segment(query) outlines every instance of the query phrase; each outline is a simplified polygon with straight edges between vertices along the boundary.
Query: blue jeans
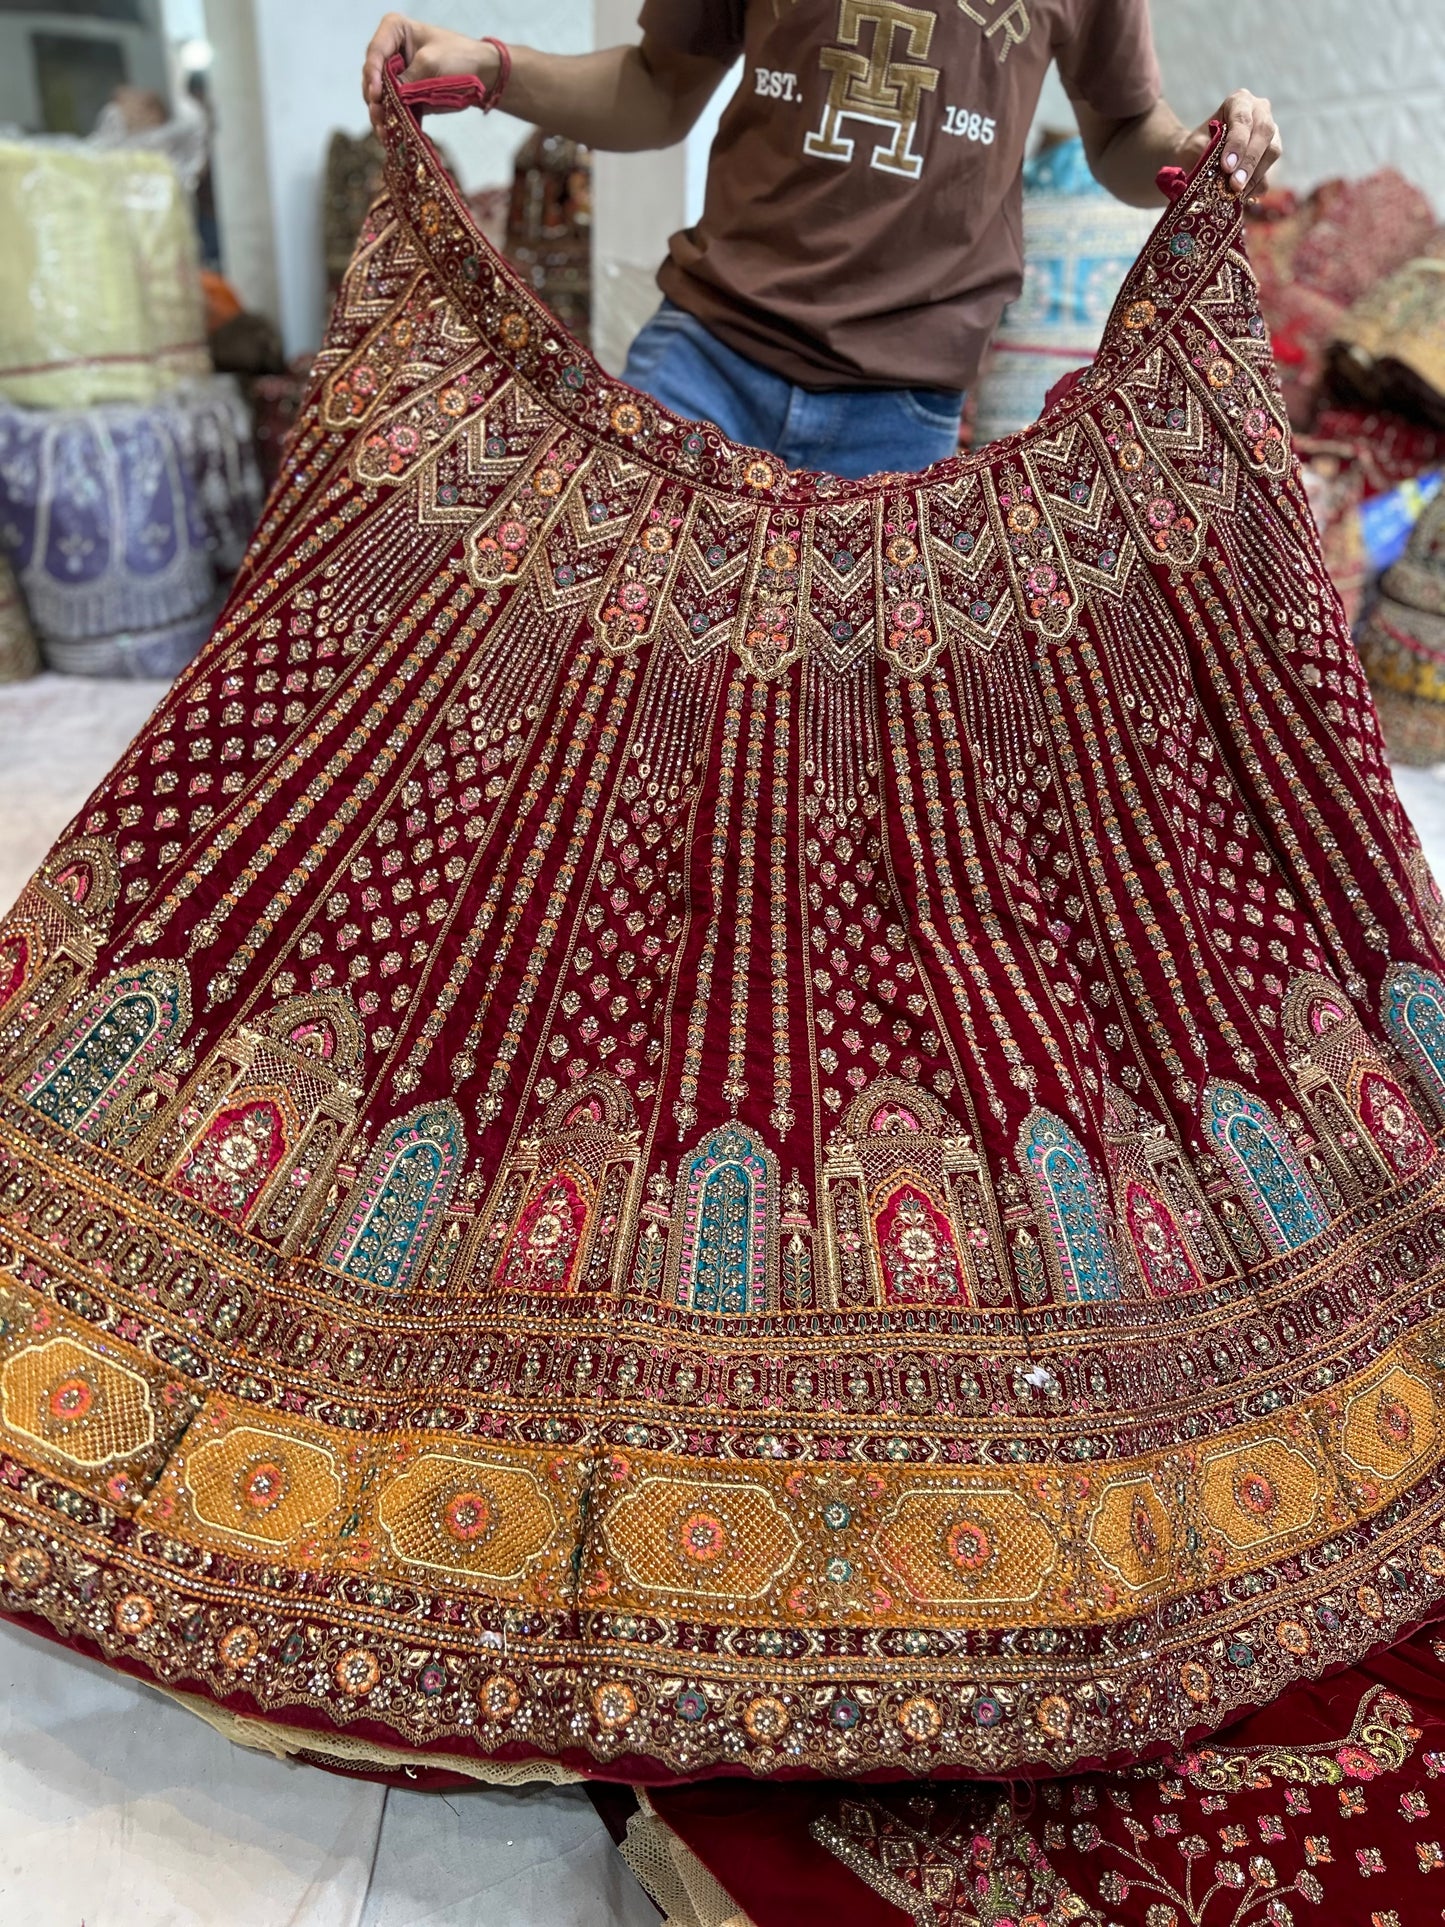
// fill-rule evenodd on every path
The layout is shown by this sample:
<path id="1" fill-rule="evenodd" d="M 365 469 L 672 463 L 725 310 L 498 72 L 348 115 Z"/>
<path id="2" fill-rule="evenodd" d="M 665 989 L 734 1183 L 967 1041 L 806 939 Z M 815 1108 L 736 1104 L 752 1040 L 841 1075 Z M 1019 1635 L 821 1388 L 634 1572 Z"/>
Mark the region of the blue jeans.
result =
<path id="1" fill-rule="evenodd" d="M 631 344 L 623 378 L 685 418 L 711 420 L 729 439 L 776 454 L 789 465 L 855 479 L 881 471 L 914 472 L 956 451 L 964 395 L 957 391 L 914 389 L 808 391 L 725 346 L 696 319 L 665 299 Z"/>

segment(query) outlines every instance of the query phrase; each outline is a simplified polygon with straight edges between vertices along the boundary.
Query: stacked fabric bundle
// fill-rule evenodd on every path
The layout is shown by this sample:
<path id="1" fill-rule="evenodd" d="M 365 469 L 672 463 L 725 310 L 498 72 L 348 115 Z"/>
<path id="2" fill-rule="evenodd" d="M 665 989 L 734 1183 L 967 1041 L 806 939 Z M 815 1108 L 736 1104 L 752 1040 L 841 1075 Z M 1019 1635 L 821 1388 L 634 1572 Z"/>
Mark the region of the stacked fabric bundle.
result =
<path id="1" fill-rule="evenodd" d="M 1438 229 L 1425 251 L 1408 262 L 1355 305 L 1336 334 L 1336 368 L 1349 386 L 1383 405 L 1406 408 L 1438 428 L 1445 428 L 1445 231 Z"/>
<path id="2" fill-rule="evenodd" d="M 1445 457 L 1445 235 L 1426 196 L 1396 172 L 1387 168 L 1356 182 L 1326 181 L 1303 200 L 1281 189 L 1250 209 L 1249 247 L 1305 481 L 1331 575 L 1352 625 L 1368 612 L 1382 573 L 1398 558 L 1410 522 L 1428 497 Z M 1416 632 L 1432 620 L 1429 611 L 1395 607 L 1389 590 L 1361 639 L 1392 754 L 1409 762 L 1434 762 L 1445 750 L 1435 706 L 1433 640 Z"/>
<path id="3" fill-rule="evenodd" d="M 1051 386 L 1065 373 L 1093 359 L 1115 296 L 1153 225 L 1153 215 L 1116 202 L 1091 176 L 1081 140 L 1074 136 L 1048 148 L 1024 166 L 1023 231 L 1026 264 L 1021 294 L 1004 314 L 978 384 L 973 445 L 998 439 L 1038 418 Z"/>
<path id="4" fill-rule="evenodd" d="M 1427 197 L 1393 169 L 1383 169 L 1356 182 L 1327 181 L 1301 202 L 1285 190 L 1267 196 L 1250 223 L 1249 253 L 1260 282 L 1260 303 L 1271 332 L 1291 421 L 1297 429 L 1310 430 L 1321 401 L 1333 343 L 1343 332 L 1350 309 L 1428 246 L 1437 226 Z"/>
<path id="5" fill-rule="evenodd" d="M 189 661 L 208 634 L 223 595 L 219 580 L 237 567 L 262 498 L 249 418 L 233 377 L 212 376 L 148 403 L 47 410 L 25 409 L 0 400 L 0 540 L 18 576 L 45 659 L 52 668 L 82 674 L 172 676 Z"/>
<path id="6" fill-rule="evenodd" d="M 262 498 L 250 421 L 234 379 L 213 375 L 206 348 L 194 226 L 188 200 L 172 163 L 164 154 L 128 149 L 99 151 L 80 144 L 0 142 L 0 247 L 8 268 L 0 283 L 0 548 L 9 558 L 44 658 L 52 668 L 87 674 L 173 675 L 205 640 L 222 596 L 221 580 L 237 567 Z"/>
<path id="7" fill-rule="evenodd" d="M 171 161 L 161 153 L 128 150 L 94 150 L 82 144 L 0 141 L 0 244 L 7 268 L 0 280 L 0 392 L 13 401 L 36 407 L 76 407 L 104 401 L 141 401 L 208 372 L 194 227 L 187 198 Z"/>
<path id="8" fill-rule="evenodd" d="M 1392 756 L 1405 764 L 1433 764 L 1445 760 L 1445 495 L 1438 493 L 1417 522 L 1404 557 L 1383 576 L 1380 598 L 1360 632 L 1360 648 Z"/>
<path id="9" fill-rule="evenodd" d="M 9 563 L 0 555 L 0 684 L 21 680 L 35 673 L 40 665 L 38 652 L 25 604 Z"/>

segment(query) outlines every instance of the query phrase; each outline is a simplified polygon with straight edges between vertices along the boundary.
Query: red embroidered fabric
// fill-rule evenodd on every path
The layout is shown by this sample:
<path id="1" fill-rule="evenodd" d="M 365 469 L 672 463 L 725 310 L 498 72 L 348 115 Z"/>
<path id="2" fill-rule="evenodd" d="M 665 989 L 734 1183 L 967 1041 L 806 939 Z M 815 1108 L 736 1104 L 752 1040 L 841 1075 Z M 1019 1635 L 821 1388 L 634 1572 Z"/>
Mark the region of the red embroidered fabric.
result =
<path id="1" fill-rule="evenodd" d="M 850 483 L 796 473 L 667 413 L 602 373 L 486 246 L 389 79 L 386 196 L 370 214 L 249 564 L 213 640 L 51 854 L 0 933 L 0 1607 L 126 1667 L 386 1769 L 475 1770 L 548 1759 L 611 1777 L 1041 1775 L 1164 1752 L 1440 1614 L 1445 914 L 1392 788 L 1369 698 L 1298 486 L 1234 203 L 1207 155 L 1140 256 L 1090 371 L 1028 432 L 923 474 Z"/>
<path id="2" fill-rule="evenodd" d="M 1060 1927 L 1287 1927 L 1318 1919 L 1360 1927 L 1416 1927 L 1439 1920 L 1445 1900 L 1445 1850 L 1439 1838 L 1445 1797 L 1445 1701 L 1439 1643 L 1420 1634 L 1364 1666 L 1293 1690 L 1274 1705 L 1206 1744 L 1131 1772 L 1088 1775 L 1033 1787 L 920 1785 L 874 1790 L 820 1783 L 767 1788 L 735 1781 L 654 1790 L 654 1809 L 720 1881 L 754 1927 Z"/>

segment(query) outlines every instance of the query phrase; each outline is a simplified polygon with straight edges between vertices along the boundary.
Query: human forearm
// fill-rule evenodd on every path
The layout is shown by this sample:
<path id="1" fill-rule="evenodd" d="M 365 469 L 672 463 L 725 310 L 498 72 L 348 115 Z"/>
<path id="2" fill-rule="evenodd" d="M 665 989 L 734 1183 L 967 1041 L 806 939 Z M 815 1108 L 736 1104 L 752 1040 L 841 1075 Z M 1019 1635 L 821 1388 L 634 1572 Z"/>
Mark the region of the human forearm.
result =
<path id="1" fill-rule="evenodd" d="M 1211 142 L 1211 121 L 1187 130 L 1167 102 L 1161 99 L 1147 113 L 1125 120 L 1108 120 L 1076 100 L 1075 111 L 1092 173 L 1114 196 L 1129 204 L 1153 209 L 1164 200 L 1154 181 L 1160 169 L 1167 166 L 1193 167 Z M 1212 119 L 1222 124 L 1227 134 L 1219 155 L 1219 167 L 1234 192 L 1247 197 L 1263 191 L 1270 170 L 1283 150 L 1268 100 L 1239 89 L 1226 98 Z"/>
<path id="2" fill-rule="evenodd" d="M 552 132 L 602 150 L 633 151 L 669 146 L 685 136 L 726 72 L 726 63 L 675 53 L 645 38 L 640 46 L 619 46 L 580 56 L 560 56 L 521 46 L 509 46 L 510 71 L 500 105 L 505 112 Z M 405 61 L 404 79 L 473 74 L 491 90 L 500 78 L 501 57 L 496 45 L 390 13 L 382 21 L 368 48 L 363 73 L 363 91 L 374 123 L 379 125 L 382 76 L 387 61 L 397 54 Z"/>
<path id="3" fill-rule="evenodd" d="M 685 137 L 717 84 L 721 74 L 699 73 L 688 86 L 664 83 L 644 47 L 626 44 L 578 56 L 558 56 L 511 44 L 511 72 L 499 110 L 558 135 L 604 151 L 638 151 L 668 147 Z M 712 69 L 712 62 L 689 62 L 690 67 Z M 483 71 L 481 78 L 490 82 L 494 72 Z M 493 48 L 482 49 L 495 59 Z"/>
<path id="4" fill-rule="evenodd" d="M 1155 182 L 1158 173 L 1164 166 L 1182 164 L 1181 149 L 1189 133 L 1167 102 L 1161 100 L 1146 113 L 1129 120 L 1102 124 L 1094 140 L 1085 135 L 1090 168 L 1096 178 L 1118 200 L 1132 206 L 1150 208 L 1160 206 L 1163 197 Z M 1087 109 L 1079 111 L 1081 126 Z"/>

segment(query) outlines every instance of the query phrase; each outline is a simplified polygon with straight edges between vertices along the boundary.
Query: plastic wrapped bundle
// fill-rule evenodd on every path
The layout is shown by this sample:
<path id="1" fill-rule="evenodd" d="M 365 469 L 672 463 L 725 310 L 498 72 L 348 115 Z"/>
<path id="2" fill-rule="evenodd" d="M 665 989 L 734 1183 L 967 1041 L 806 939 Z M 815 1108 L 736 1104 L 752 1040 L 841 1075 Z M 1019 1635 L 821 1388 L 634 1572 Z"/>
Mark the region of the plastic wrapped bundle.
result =
<path id="1" fill-rule="evenodd" d="M 141 401 L 208 372 L 195 233 L 188 201 L 172 162 L 162 154 L 131 150 L 101 151 L 63 144 L 0 142 L 0 333 L 0 394 L 27 406 L 73 408 L 108 401 Z"/>
<path id="2" fill-rule="evenodd" d="M 1093 359 L 1115 295 L 1153 225 L 1154 216 L 1115 202 L 1089 173 L 1081 139 L 1071 137 L 1031 160 L 1024 169 L 1023 215 L 1025 268 L 1022 292 L 1004 314 L 979 380 L 975 446 L 1018 430 L 1039 416 L 1049 389 L 1067 371 Z"/>
<path id="3" fill-rule="evenodd" d="M 1334 342 L 1334 365 L 1343 385 L 1386 407 L 1397 407 L 1440 428 L 1445 428 L 1445 228 L 1433 238 L 1430 251 L 1410 261 L 1368 293 L 1343 317 Z"/>
<path id="4" fill-rule="evenodd" d="M 1427 765 L 1445 761 L 1445 491 L 1438 493 L 1420 516 L 1403 557 L 1383 576 L 1381 597 L 1360 632 L 1359 645 L 1391 755 L 1399 763 Z"/>
<path id="5" fill-rule="evenodd" d="M 45 660 L 55 669 L 81 674 L 170 676 L 179 671 L 205 640 L 219 604 L 218 571 L 229 574 L 238 563 L 261 498 L 248 417 L 233 378 L 215 377 L 144 407 L 113 405 L 83 410 L 35 411 L 0 405 L 0 536 L 22 584 Z"/>
<path id="6" fill-rule="evenodd" d="M 10 565 L 0 553 L 0 684 L 22 680 L 36 673 L 40 667 L 40 659 L 23 598 Z"/>

